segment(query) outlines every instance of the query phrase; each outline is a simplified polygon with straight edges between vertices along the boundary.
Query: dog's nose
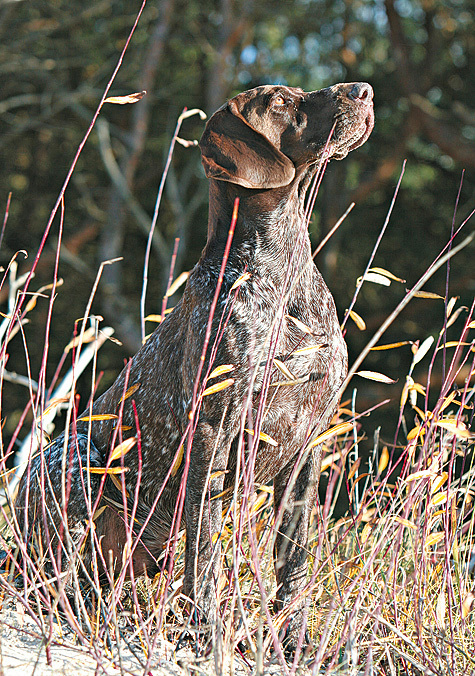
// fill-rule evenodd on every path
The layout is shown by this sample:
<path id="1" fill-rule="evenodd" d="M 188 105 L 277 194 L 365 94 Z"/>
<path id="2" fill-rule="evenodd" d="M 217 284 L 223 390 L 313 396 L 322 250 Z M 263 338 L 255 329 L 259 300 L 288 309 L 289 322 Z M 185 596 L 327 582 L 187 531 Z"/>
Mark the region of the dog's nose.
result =
<path id="1" fill-rule="evenodd" d="M 365 103 L 369 103 L 373 98 L 373 91 L 372 87 L 368 83 L 362 82 L 355 83 L 348 93 L 348 97 L 353 100 L 359 100 Z"/>

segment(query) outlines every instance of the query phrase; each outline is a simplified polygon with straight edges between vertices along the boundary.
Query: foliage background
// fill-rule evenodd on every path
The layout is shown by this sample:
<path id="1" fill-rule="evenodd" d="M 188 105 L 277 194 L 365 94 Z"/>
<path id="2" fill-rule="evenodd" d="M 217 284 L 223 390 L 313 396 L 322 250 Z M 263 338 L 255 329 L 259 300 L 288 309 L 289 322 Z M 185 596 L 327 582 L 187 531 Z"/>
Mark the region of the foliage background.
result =
<path id="1" fill-rule="evenodd" d="M 278 82 L 313 90 L 341 81 L 370 81 L 375 91 L 376 127 L 368 143 L 341 163 L 333 162 L 328 168 L 310 228 L 315 246 L 354 199 L 356 207 L 317 260 L 342 314 L 353 296 L 357 277 L 362 273 L 387 213 L 404 157 L 409 161 L 390 226 L 374 262 L 413 284 L 448 241 L 462 169 L 466 170 L 455 222 L 459 224 L 475 205 L 475 34 L 470 0 L 306 0 L 257 2 L 253 0 L 149 0 L 112 92 L 118 95 L 147 89 L 148 95 L 134 106 L 106 105 L 83 153 L 66 194 L 64 229 L 60 274 L 64 281 L 55 302 L 49 354 L 50 376 L 84 311 L 100 262 L 123 255 L 123 261 L 105 268 L 93 310 L 114 327 L 123 347 L 111 344 L 100 351 L 101 389 L 113 380 L 124 361 L 140 347 L 140 298 L 147 233 L 173 129 L 184 106 L 212 112 L 234 93 L 263 83 Z M 38 0 L 0 1 L 0 158 L 0 203 L 4 206 L 11 191 L 12 201 L 0 251 L 4 268 L 18 249 L 27 250 L 29 258 L 20 263 L 21 272 L 30 269 L 50 212 L 134 20 L 140 3 L 121 0 Z M 194 265 L 206 238 L 207 188 L 197 148 L 176 148 L 166 185 L 153 252 L 146 312 L 159 313 L 174 239 L 181 237 L 176 273 Z M 394 283 L 388 288 L 365 283 L 355 309 L 367 321 L 366 333 L 348 325 L 347 338 L 351 356 L 355 356 L 404 293 L 404 285 Z M 412 354 L 406 347 L 390 352 L 373 353 L 364 366 L 400 380 L 396 386 L 357 382 L 359 411 L 389 396 L 396 408 Z M 41 299 L 24 333 L 9 343 L 9 370 L 26 373 L 24 339 L 33 377 L 39 372 L 43 352 L 48 299 Z M 444 313 L 443 301 L 415 299 L 383 341 L 422 340 L 439 327 Z M 475 290 L 473 251 L 466 250 L 452 262 L 449 292 L 470 306 Z M 2 417 L 6 436 L 14 430 L 30 394 L 27 389 L 5 382 Z M 60 218 L 55 223 L 37 269 L 35 288 L 51 281 Z M 184 122 L 181 136 L 199 138 L 204 124 L 195 116 Z M 445 296 L 445 270 L 431 280 L 430 290 Z M 366 425 L 370 446 L 374 427 L 384 423 L 389 406 Z M 437 362 L 432 384 L 442 383 L 442 366 Z M 0 288 L 0 302 L 6 303 L 7 287 Z M 453 328 L 459 335 L 463 314 Z"/>

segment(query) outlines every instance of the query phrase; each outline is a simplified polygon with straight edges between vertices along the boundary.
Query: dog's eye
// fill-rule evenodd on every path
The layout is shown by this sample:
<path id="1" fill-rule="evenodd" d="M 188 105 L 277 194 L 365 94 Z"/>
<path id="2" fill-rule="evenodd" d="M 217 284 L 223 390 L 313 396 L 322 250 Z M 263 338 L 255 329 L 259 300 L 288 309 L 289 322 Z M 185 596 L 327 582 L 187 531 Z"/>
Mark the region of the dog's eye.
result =
<path id="1" fill-rule="evenodd" d="M 273 104 L 277 106 L 282 106 L 286 104 L 286 101 L 283 96 L 279 95 L 273 99 Z"/>

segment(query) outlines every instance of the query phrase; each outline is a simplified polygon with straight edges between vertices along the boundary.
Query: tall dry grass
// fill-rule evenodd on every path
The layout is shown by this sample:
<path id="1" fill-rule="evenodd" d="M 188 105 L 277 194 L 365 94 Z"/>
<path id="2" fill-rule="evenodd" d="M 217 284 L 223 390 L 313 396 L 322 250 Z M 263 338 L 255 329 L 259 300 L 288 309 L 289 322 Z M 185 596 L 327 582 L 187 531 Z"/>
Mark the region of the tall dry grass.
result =
<path id="1" fill-rule="evenodd" d="M 11 438 L 1 437 L 2 521 L 1 546 L 5 553 L 0 581 L 1 604 L 31 618 L 49 660 L 53 645 L 73 639 L 89 651 L 101 672 L 111 660 L 124 673 L 131 672 L 130 657 L 135 658 L 135 672 L 149 673 L 161 655 L 183 660 L 197 670 L 262 674 L 272 662 L 288 675 L 305 667 L 313 674 L 450 674 L 454 676 L 475 673 L 475 632 L 473 628 L 475 547 L 474 528 L 473 416 L 475 392 L 474 306 L 463 308 L 450 296 L 448 275 L 444 319 L 437 336 L 421 336 L 417 343 L 384 345 L 384 333 L 414 296 L 428 295 L 423 288 L 428 279 L 472 240 L 470 236 L 459 243 L 460 227 L 453 226 L 450 240 L 424 274 L 407 293 L 352 366 L 340 410 L 329 431 L 318 439 L 324 446 L 323 474 L 328 487 L 321 502 L 313 510 L 307 586 L 304 592 L 306 624 L 314 645 L 306 652 L 298 651 L 292 664 L 285 662 L 277 635 L 294 610 L 290 606 L 276 616 L 270 611 L 275 594 L 272 555 L 275 526 L 271 487 L 262 486 L 255 490 L 250 477 L 243 476 L 243 498 L 232 500 L 216 543 L 222 562 L 222 575 L 215 588 L 220 602 L 219 622 L 211 628 L 213 640 L 203 655 L 199 632 L 191 621 L 193 610 L 181 593 L 184 553 L 179 501 L 168 547 L 172 559 L 154 579 L 130 577 L 131 557 L 128 549 L 119 576 L 110 576 L 109 585 L 100 585 L 98 570 L 91 570 L 87 587 L 81 579 L 81 549 L 74 546 L 64 523 L 63 545 L 69 553 L 73 592 L 66 593 L 64 574 L 46 575 L 41 558 L 26 548 L 12 509 L 19 478 L 33 455 L 43 451 L 59 408 L 66 408 L 68 422 L 74 421 L 76 383 L 79 377 L 90 382 L 91 397 L 95 395 L 98 349 L 114 332 L 90 312 L 100 279 L 100 269 L 83 317 L 72 329 L 73 337 L 50 380 L 46 377 L 52 308 L 57 293 L 61 293 L 58 266 L 64 210 L 64 194 L 81 151 L 93 127 L 120 64 L 122 55 L 71 167 L 28 275 L 18 278 L 17 255 L 10 261 L 1 283 L 9 286 L 9 303 L 0 326 L 0 398 L 5 379 L 29 390 L 29 401 Z M 412 349 L 413 359 L 403 387 L 392 442 L 382 442 L 376 432 L 370 457 L 361 454 L 360 447 L 370 411 L 359 411 L 357 377 L 385 383 L 392 398 L 395 384 L 385 375 L 360 368 L 371 349 Z M 10 374 L 7 361 L 9 342 L 23 338 L 25 321 L 35 312 L 38 296 L 46 296 L 49 308 L 45 328 L 43 361 L 38 374 L 32 374 L 25 343 L 25 374 Z M 34 272 L 55 217 L 60 223 L 56 263 L 50 286 L 34 288 Z M 389 221 L 393 203 L 344 321 L 351 319 L 362 329 L 364 320 L 353 310 L 362 284 L 399 282 L 392 273 L 374 266 L 377 248 Z M 195 422 L 203 395 L 219 397 L 219 388 L 208 382 L 194 393 Z M 144 324 L 149 249 L 146 253 L 141 316 Z M 90 514 L 89 532 L 97 560 L 102 556 Z M 183 460 L 181 449 L 171 449 L 171 474 Z M 103 476 L 122 488 L 121 475 L 107 468 Z M 349 511 L 342 517 L 337 508 L 344 495 L 349 497 Z M 33 419 L 31 434 L 20 439 L 28 415 Z M 128 447 L 123 445 L 116 454 L 126 466 Z M 183 448 L 191 445 L 194 426 L 190 424 Z M 424 383 L 413 375 L 425 365 Z M 443 375 L 437 386 L 432 385 L 436 371 Z M 70 371 L 60 380 L 61 369 L 69 363 Z M 158 191 L 155 224 L 164 181 Z M 457 331 L 455 320 L 464 316 L 462 329 Z M 179 130 L 180 120 L 170 148 L 170 156 Z M 3 228 L 8 227 L 8 205 Z"/>

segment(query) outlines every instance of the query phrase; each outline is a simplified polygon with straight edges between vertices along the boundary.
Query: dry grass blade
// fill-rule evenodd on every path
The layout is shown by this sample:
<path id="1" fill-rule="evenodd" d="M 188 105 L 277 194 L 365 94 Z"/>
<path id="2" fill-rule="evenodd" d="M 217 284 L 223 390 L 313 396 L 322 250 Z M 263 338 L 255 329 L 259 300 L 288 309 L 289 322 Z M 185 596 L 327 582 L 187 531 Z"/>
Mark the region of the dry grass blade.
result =
<path id="1" fill-rule="evenodd" d="M 184 445 L 182 444 L 178 450 L 176 457 L 172 465 L 170 472 L 172 477 L 176 476 L 177 473 L 181 465 L 183 459 L 184 453 Z"/>
<path id="2" fill-rule="evenodd" d="M 318 351 L 327 347 L 327 344 L 320 344 L 318 345 L 308 346 L 294 350 L 291 354 L 291 356 L 295 356 L 309 354 Z"/>
<path id="3" fill-rule="evenodd" d="M 127 467 L 90 467 L 88 468 L 84 468 L 85 471 L 92 474 L 99 474 L 114 475 L 121 474 L 129 470 Z"/>
<path id="4" fill-rule="evenodd" d="M 184 271 L 175 279 L 166 292 L 166 296 L 169 297 L 173 296 L 176 292 L 188 279 L 190 272 L 188 271 Z"/>
<path id="5" fill-rule="evenodd" d="M 354 424 L 350 422 L 345 422 L 337 425 L 320 434 L 310 442 L 307 446 L 307 451 L 319 445 L 334 436 L 345 434 L 353 430 Z"/>
<path id="6" fill-rule="evenodd" d="M 144 90 L 144 91 L 134 93 L 126 95 L 120 96 L 115 96 L 107 97 L 104 101 L 104 103 L 108 103 L 121 105 L 137 103 L 139 101 L 148 93 Z"/>
<path id="7" fill-rule="evenodd" d="M 135 383 L 129 387 L 121 398 L 120 397 L 119 403 L 129 398 L 140 388 L 141 384 L 139 383 Z"/>
<path id="8" fill-rule="evenodd" d="M 401 346 L 408 345 L 412 344 L 412 342 L 407 340 L 403 341 L 398 342 L 381 345 L 375 346 L 370 349 L 373 351 L 378 351 L 389 350 L 401 347 Z"/>
<path id="9" fill-rule="evenodd" d="M 267 434 L 263 432 L 259 432 L 259 433 L 258 437 L 260 441 L 264 441 L 264 442 L 276 447 L 278 446 L 278 442 L 276 441 L 271 437 Z M 243 430 L 252 436 L 255 436 L 255 431 L 250 429 Z"/>
<path id="10" fill-rule="evenodd" d="M 435 422 L 436 426 L 446 430 L 455 436 L 462 439 L 470 439 L 475 437 L 466 427 L 464 423 L 456 420 L 440 420 Z"/>
<path id="11" fill-rule="evenodd" d="M 208 381 L 209 380 L 229 372 L 233 371 L 235 367 L 231 364 L 227 364 L 229 365 L 221 365 L 214 368 L 208 377 Z"/>
<path id="12" fill-rule="evenodd" d="M 242 285 L 244 283 L 252 277 L 250 276 L 252 276 L 250 272 L 246 272 L 239 276 L 238 278 L 232 285 L 230 289 L 231 292 Z"/>
<path id="13" fill-rule="evenodd" d="M 78 422 L 87 421 L 85 422 L 100 421 L 104 421 L 118 419 L 118 415 L 114 414 L 93 414 L 78 418 Z"/>
<path id="14" fill-rule="evenodd" d="M 430 299 L 445 300 L 445 297 L 433 292 L 418 290 L 413 295 L 413 297 L 418 298 Z"/>
<path id="15" fill-rule="evenodd" d="M 137 441 L 137 437 L 130 437 L 122 442 L 114 448 L 109 457 L 109 461 L 113 462 L 120 459 L 124 456 L 136 445 Z"/>
<path id="16" fill-rule="evenodd" d="M 378 463 L 377 473 L 380 474 L 385 470 L 388 465 L 389 461 L 389 452 L 387 446 L 384 446 L 381 453 Z"/>
<path id="17" fill-rule="evenodd" d="M 353 310 L 349 310 L 348 313 L 350 318 L 351 318 L 358 328 L 360 331 L 366 330 L 366 324 L 362 317 Z"/>
<path id="18" fill-rule="evenodd" d="M 396 276 L 392 273 L 385 269 L 378 267 L 371 267 L 368 272 L 370 272 L 378 274 L 388 278 L 388 279 L 402 283 L 404 283 L 407 281 L 404 279 L 400 278 Z"/>
<path id="19" fill-rule="evenodd" d="M 235 381 L 233 378 L 230 378 L 215 384 L 205 389 L 202 393 L 202 397 L 208 396 L 219 392 L 233 385 Z"/>
<path id="20" fill-rule="evenodd" d="M 363 378 L 370 380 L 387 384 L 395 384 L 397 381 L 381 373 L 370 371 L 359 371 L 354 375 L 358 375 Z"/>
<path id="21" fill-rule="evenodd" d="M 290 320 L 295 326 L 303 332 L 308 334 L 312 334 L 313 333 L 311 329 L 305 324 L 300 320 L 290 315 L 286 315 L 286 318 Z"/>
<path id="22" fill-rule="evenodd" d="M 391 280 L 387 277 L 381 274 L 376 273 L 368 271 L 364 276 L 357 279 L 356 286 L 360 286 L 364 282 L 370 282 L 389 287 L 391 284 Z"/>
<path id="23" fill-rule="evenodd" d="M 413 346 L 414 351 L 414 355 L 412 363 L 412 366 L 414 366 L 420 362 L 426 355 L 434 342 L 434 336 L 430 336 L 425 339 L 419 347 Z"/>
<path id="24" fill-rule="evenodd" d="M 274 358 L 273 362 L 275 365 L 284 376 L 289 380 L 295 380 L 295 377 L 290 370 L 285 364 L 285 363 L 280 360 L 276 358 Z"/>

